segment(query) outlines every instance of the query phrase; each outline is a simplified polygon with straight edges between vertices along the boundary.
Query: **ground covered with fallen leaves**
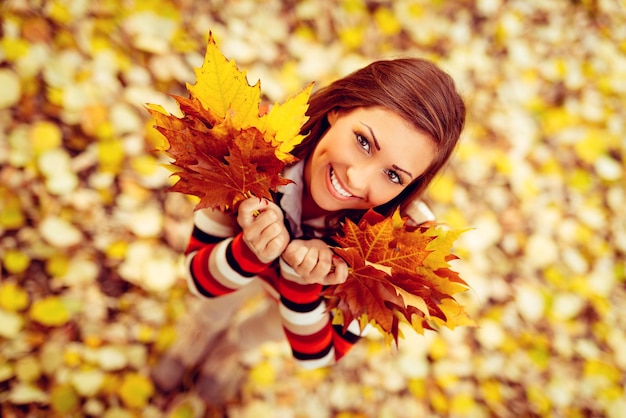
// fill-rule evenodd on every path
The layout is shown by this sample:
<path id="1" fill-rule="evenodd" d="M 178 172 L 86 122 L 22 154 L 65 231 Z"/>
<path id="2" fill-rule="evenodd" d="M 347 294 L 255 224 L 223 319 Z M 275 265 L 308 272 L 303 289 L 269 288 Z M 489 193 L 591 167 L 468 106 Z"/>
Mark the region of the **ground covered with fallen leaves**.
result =
<path id="1" fill-rule="evenodd" d="M 177 106 L 167 94 L 184 94 L 202 60 L 210 29 L 224 54 L 246 70 L 252 83 L 259 79 L 267 101 L 280 102 L 314 80 L 319 86 L 375 59 L 411 55 L 433 59 L 456 78 L 468 105 L 468 126 L 450 167 L 436 180 L 427 196 L 440 219 L 456 228 L 472 228 L 457 241 L 455 267 L 473 289 L 459 298 L 478 325 L 417 335 L 409 330 L 394 352 L 376 335 L 367 338 L 334 368 L 303 372 L 294 365 L 285 342 L 267 344 L 241 357 L 247 371 L 236 400 L 226 408 L 230 417 L 518 417 L 523 416 L 626 417 L 626 174 L 625 170 L 626 90 L 626 6 L 622 0 L 575 1 L 499 0 L 460 1 L 270 0 L 199 1 L 181 0 L 4 0 L 0 5 L 0 408 L 2 417 L 191 417 L 206 414 L 202 403 L 191 391 L 166 399 L 150 380 L 150 370 L 176 337 L 176 324 L 194 302 L 181 276 L 181 253 L 189 234 L 194 201 L 164 190 L 172 183 L 155 148 L 162 143 L 143 104 L 157 103 L 174 113 Z"/>

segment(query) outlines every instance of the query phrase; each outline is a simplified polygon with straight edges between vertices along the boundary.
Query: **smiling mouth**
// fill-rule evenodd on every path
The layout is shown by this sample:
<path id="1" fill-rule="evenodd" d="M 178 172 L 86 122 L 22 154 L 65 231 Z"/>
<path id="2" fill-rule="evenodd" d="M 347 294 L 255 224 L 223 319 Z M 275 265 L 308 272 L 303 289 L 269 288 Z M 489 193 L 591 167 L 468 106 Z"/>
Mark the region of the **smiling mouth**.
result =
<path id="1" fill-rule="evenodd" d="M 340 184 L 336 176 L 333 168 L 331 166 L 330 171 L 330 177 L 331 183 L 335 191 L 340 195 L 347 198 L 352 197 L 353 197 L 353 195 L 344 189 Z"/>

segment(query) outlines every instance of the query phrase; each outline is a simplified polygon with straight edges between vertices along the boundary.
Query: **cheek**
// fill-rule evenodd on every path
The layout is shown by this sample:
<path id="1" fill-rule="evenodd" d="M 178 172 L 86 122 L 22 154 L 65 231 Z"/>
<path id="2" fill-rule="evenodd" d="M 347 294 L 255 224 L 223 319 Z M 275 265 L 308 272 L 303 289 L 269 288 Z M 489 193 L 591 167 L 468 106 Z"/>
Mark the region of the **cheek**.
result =
<path id="1" fill-rule="evenodd" d="M 316 170 L 319 168 L 320 162 L 323 158 L 324 160 L 324 155 L 326 154 L 326 150 L 323 143 L 320 142 L 315 148 L 311 154 L 310 154 L 308 163 L 310 163 L 313 171 L 318 171 Z"/>
<path id="2" fill-rule="evenodd" d="M 327 142 L 318 147 L 314 155 L 314 161 L 319 168 L 324 169 L 330 163 L 337 163 L 343 159 L 345 153 L 342 153 L 341 148 L 338 144 L 331 146 L 329 142 Z"/>
<path id="3" fill-rule="evenodd" d="M 404 188 L 400 190 L 392 185 L 386 184 L 388 183 L 381 182 L 381 184 L 372 185 L 372 192 L 370 198 L 370 202 L 375 206 L 379 206 L 389 202 L 398 196 L 404 189 Z"/>

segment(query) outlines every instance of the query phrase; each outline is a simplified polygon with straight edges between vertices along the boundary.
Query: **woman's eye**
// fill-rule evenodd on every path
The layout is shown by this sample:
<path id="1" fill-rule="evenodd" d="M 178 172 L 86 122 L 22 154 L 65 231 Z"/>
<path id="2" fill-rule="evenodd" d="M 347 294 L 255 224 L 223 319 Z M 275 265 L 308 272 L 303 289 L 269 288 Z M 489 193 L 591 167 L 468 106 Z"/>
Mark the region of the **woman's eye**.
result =
<path id="1" fill-rule="evenodd" d="M 359 146 L 369 153 L 370 149 L 370 143 L 368 139 L 362 135 L 357 133 L 355 133 L 357 144 L 358 142 Z"/>
<path id="2" fill-rule="evenodd" d="M 386 170 L 386 173 L 390 180 L 391 181 L 394 183 L 401 185 L 403 184 L 401 177 L 394 171 L 390 170 Z"/>

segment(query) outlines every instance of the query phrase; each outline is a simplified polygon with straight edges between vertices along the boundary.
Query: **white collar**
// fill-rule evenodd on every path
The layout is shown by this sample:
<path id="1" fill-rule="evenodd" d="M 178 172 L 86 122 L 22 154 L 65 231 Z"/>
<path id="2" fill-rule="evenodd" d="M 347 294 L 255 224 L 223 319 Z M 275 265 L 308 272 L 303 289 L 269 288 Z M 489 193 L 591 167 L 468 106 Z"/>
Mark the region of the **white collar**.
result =
<path id="1" fill-rule="evenodd" d="M 294 237 L 298 237 L 302 235 L 301 221 L 302 215 L 302 200 L 304 177 L 303 178 L 304 161 L 300 161 L 295 164 L 288 167 L 283 171 L 283 177 L 292 181 L 290 184 L 278 187 L 278 192 L 284 194 L 280 201 L 280 205 L 284 211 Z"/>
<path id="2" fill-rule="evenodd" d="M 284 194 L 280 201 L 280 205 L 284 211 L 286 218 L 289 223 L 293 237 L 300 237 L 303 235 L 302 224 L 302 200 L 304 184 L 304 160 L 301 160 L 283 170 L 283 177 L 294 182 L 287 185 L 278 187 L 277 192 Z M 308 220 L 304 224 L 313 227 L 314 230 L 323 228 L 325 224 L 325 217 L 321 217 Z"/>

